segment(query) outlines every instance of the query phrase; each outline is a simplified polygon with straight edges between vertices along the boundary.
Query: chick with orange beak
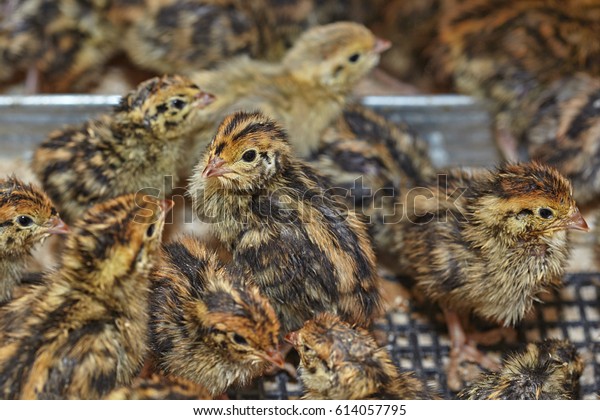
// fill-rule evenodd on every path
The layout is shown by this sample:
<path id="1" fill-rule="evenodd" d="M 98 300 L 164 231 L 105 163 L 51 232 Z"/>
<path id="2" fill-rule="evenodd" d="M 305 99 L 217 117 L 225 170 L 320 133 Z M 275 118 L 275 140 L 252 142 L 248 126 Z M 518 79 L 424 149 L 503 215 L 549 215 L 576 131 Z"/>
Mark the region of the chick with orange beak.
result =
<path id="1" fill-rule="evenodd" d="M 31 184 L 26 184 L 13 176 L 0 181 L 0 305 L 12 299 L 14 288 L 20 284 L 25 265 L 32 250 L 37 244 L 43 242 L 50 234 L 62 234 L 68 232 L 66 224 L 61 220 L 55 207 L 44 192 Z"/>

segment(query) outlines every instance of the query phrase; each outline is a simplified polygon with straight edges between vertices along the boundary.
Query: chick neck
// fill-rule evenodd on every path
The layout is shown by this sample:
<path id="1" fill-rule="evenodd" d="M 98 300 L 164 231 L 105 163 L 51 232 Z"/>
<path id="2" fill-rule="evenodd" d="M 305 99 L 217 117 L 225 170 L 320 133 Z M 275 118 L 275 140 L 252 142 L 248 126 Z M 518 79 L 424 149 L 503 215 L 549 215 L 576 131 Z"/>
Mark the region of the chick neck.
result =
<path id="1" fill-rule="evenodd" d="M 21 276 L 25 268 L 27 257 L 30 255 L 26 252 L 25 255 L 5 252 L 0 258 L 0 271 L 1 275 L 0 284 L 0 304 L 7 302 L 12 298 L 12 293 L 15 287 L 21 283 Z"/>

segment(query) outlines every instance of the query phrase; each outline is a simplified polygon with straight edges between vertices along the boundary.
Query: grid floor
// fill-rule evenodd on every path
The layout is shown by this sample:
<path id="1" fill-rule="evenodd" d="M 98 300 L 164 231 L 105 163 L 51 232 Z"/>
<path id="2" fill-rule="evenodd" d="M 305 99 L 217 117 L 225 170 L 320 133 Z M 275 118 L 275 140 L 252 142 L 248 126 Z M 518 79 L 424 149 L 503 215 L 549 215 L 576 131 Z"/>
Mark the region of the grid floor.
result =
<path id="1" fill-rule="evenodd" d="M 536 304 L 536 311 L 516 329 L 518 343 L 522 344 L 547 338 L 569 339 L 578 349 L 585 361 L 585 367 L 580 383 L 580 399 L 597 399 L 600 391 L 600 273 L 577 273 L 566 276 L 564 287 L 544 297 L 544 304 Z M 417 376 L 435 388 L 445 398 L 455 398 L 455 394 L 447 389 L 445 367 L 448 359 L 449 351 L 449 343 L 443 323 L 438 321 L 431 308 L 412 306 L 409 311 L 399 310 L 390 311 L 376 323 L 374 333 L 379 338 L 384 337 L 395 364 L 404 370 L 414 370 Z M 230 398 L 249 399 L 298 399 L 302 394 L 301 384 L 289 378 L 286 373 L 280 373 L 273 377 L 260 378 L 250 389 L 231 393 Z M 487 350 L 500 356 L 510 350 L 516 350 L 515 344 L 485 348 Z"/>

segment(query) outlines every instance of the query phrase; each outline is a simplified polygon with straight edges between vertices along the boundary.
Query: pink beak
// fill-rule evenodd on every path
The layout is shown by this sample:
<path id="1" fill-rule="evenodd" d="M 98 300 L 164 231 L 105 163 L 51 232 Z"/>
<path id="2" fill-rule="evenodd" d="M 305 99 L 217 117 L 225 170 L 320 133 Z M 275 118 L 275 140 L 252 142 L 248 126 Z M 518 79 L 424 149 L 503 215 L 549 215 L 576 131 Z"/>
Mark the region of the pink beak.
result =
<path id="1" fill-rule="evenodd" d="M 376 53 L 382 53 L 390 48 L 392 44 L 389 40 L 384 39 L 380 38 L 377 38 L 376 41 L 373 51 Z"/>
<path id="2" fill-rule="evenodd" d="M 209 93 L 205 92 L 201 92 L 194 96 L 196 104 L 199 108 L 203 108 L 209 105 L 215 101 L 216 97 L 213 95 Z"/>
<path id="3" fill-rule="evenodd" d="M 175 202 L 169 199 L 164 199 L 159 202 L 159 205 L 164 214 L 168 213 L 173 207 Z"/>
<path id="4" fill-rule="evenodd" d="M 202 174 L 203 178 L 218 177 L 224 174 L 232 172 L 228 167 L 225 166 L 226 161 L 218 157 L 213 157 L 210 161 L 205 168 Z"/>
<path id="5" fill-rule="evenodd" d="M 297 346 L 299 342 L 298 332 L 289 332 L 285 337 L 285 341 L 286 341 L 294 346 Z"/>
<path id="6" fill-rule="evenodd" d="M 271 349 L 267 351 L 265 355 L 263 355 L 263 359 L 281 368 L 285 367 L 285 362 L 281 354 L 281 353 L 276 350 L 272 349 Z"/>
<path id="7" fill-rule="evenodd" d="M 47 231 L 48 233 L 53 234 L 65 234 L 69 232 L 69 228 L 67 224 L 61 219 L 58 217 L 53 217 L 49 220 L 50 226 L 50 227 Z"/>
<path id="8" fill-rule="evenodd" d="M 575 210 L 577 211 L 569 218 L 567 223 L 566 228 L 569 229 L 584 231 L 589 231 L 589 227 L 585 220 L 582 216 L 579 210 Z"/>

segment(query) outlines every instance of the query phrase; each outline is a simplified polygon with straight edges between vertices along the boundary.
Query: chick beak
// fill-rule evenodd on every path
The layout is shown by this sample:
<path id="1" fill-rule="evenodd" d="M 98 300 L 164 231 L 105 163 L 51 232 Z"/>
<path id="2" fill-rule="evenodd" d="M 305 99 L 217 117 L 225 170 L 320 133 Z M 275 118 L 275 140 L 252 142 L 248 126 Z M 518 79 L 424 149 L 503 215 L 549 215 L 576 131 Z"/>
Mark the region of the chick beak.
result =
<path id="1" fill-rule="evenodd" d="M 197 107 L 202 108 L 203 108 L 209 105 L 215 101 L 216 97 L 213 95 L 209 93 L 205 92 L 201 92 L 197 94 L 194 97 Z"/>
<path id="2" fill-rule="evenodd" d="M 275 365 L 280 368 L 282 368 L 285 366 L 285 362 L 283 358 L 283 357 L 279 351 L 273 349 L 269 349 L 266 353 L 261 356 L 264 360 L 269 362 Z"/>
<path id="3" fill-rule="evenodd" d="M 61 218 L 57 217 L 52 217 L 48 222 L 50 227 L 47 231 L 48 233 L 53 234 L 65 234 L 69 232 L 69 229 L 67 225 Z"/>
<path id="4" fill-rule="evenodd" d="M 284 337 L 285 341 L 291 344 L 295 347 L 298 345 L 299 340 L 298 336 L 298 332 L 290 332 Z"/>
<path id="5" fill-rule="evenodd" d="M 231 172 L 231 170 L 225 166 L 226 161 L 221 158 L 215 157 L 210 160 L 210 161 L 207 165 L 202 174 L 202 178 L 218 177 Z"/>
<path id="6" fill-rule="evenodd" d="M 567 219 L 566 224 L 566 228 L 569 229 L 584 231 L 589 231 L 589 227 L 585 220 L 582 216 L 579 210 L 577 209 L 574 214 Z"/>
<path id="7" fill-rule="evenodd" d="M 391 41 L 385 39 L 379 38 L 377 38 L 373 50 L 376 53 L 382 53 L 387 50 L 392 46 Z"/>
<path id="8" fill-rule="evenodd" d="M 164 214 L 168 213 L 173 207 L 175 202 L 169 199 L 164 199 L 159 202 L 159 205 Z"/>

